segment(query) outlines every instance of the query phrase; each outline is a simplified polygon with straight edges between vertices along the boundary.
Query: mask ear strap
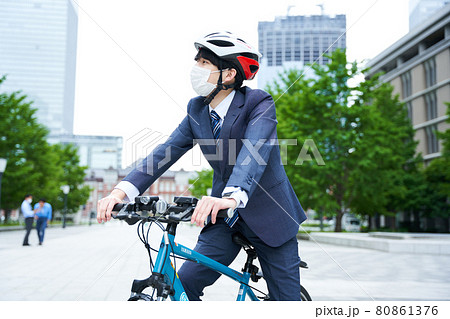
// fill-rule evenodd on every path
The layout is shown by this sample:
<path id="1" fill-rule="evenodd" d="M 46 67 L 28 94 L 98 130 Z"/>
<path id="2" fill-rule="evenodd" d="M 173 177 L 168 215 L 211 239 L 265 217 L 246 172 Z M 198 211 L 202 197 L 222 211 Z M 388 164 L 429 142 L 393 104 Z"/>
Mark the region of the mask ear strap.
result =
<path id="1" fill-rule="evenodd" d="M 222 66 L 220 62 L 219 61 L 219 66 L 220 72 L 217 84 L 217 86 L 212 93 L 210 93 L 206 98 L 205 96 L 204 103 L 208 105 L 210 104 L 210 103 L 221 90 L 226 90 L 230 88 L 233 88 L 234 86 L 233 84 L 227 85 L 223 84 L 222 81 Z"/>

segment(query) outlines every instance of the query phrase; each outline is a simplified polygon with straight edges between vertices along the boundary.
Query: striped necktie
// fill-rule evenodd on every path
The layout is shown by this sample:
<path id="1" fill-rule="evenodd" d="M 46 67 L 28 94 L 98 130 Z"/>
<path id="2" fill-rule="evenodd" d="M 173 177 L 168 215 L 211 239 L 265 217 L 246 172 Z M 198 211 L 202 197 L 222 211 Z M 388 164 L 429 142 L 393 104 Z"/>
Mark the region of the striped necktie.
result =
<path id="1" fill-rule="evenodd" d="M 221 128 L 220 119 L 219 115 L 213 110 L 212 110 L 210 114 L 211 120 L 211 125 L 214 138 L 216 140 L 216 144 L 220 134 Z"/>
<path id="2" fill-rule="evenodd" d="M 219 115 L 213 110 L 212 110 L 210 114 L 211 120 L 211 126 L 214 138 L 217 144 L 217 142 L 220 135 L 221 128 L 220 119 Z M 233 227 L 239 217 L 237 209 L 235 209 L 232 217 L 225 218 L 225 222 L 231 227 Z"/>

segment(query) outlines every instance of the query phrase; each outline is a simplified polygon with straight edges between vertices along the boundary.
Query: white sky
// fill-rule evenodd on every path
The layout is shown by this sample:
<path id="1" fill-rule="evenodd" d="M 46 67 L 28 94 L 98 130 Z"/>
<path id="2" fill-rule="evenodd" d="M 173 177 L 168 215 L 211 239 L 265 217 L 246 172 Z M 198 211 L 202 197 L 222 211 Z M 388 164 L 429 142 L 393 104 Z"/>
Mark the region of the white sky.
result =
<path id="1" fill-rule="evenodd" d="M 291 14 L 297 15 L 320 14 L 320 8 L 313 5 L 323 2 L 325 14 L 347 14 L 347 51 L 349 60 L 363 61 L 374 57 L 408 32 L 408 0 L 332 0 L 326 1 L 300 0 L 244 0 L 208 1 L 188 0 L 157 1 L 139 0 L 73 0 L 80 5 L 79 14 L 78 49 L 74 133 L 82 135 L 111 135 L 124 137 L 124 165 L 129 165 L 134 157 L 126 140 L 134 140 L 133 136 L 143 130 L 152 130 L 168 136 L 186 115 L 186 104 L 195 94 L 191 87 L 189 76 L 195 54 L 193 43 L 200 36 L 219 30 L 227 30 L 235 33 L 256 47 L 258 38 L 257 29 L 259 21 L 273 21 L 275 16 L 286 15 L 288 5 L 292 5 Z M 191 165 L 192 159 L 188 155 L 171 169 L 200 169 L 208 166 L 203 160 L 201 167 Z M 245 84 L 256 88 L 257 80 Z"/>

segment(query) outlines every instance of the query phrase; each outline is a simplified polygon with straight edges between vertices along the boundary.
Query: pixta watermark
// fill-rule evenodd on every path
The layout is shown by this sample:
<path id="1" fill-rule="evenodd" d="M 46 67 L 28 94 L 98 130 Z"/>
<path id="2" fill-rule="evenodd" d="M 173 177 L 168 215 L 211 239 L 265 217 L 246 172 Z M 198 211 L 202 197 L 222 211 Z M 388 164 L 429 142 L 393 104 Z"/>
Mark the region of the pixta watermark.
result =
<path id="1" fill-rule="evenodd" d="M 219 161 L 224 161 L 229 165 L 240 165 L 244 166 L 256 163 L 262 166 L 268 165 L 269 158 L 271 158 L 271 152 L 275 151 L 280 153 L 280 164 L 285 165 L 302 165 L 306 162 L 315 162 L 317 166 L 322 166 L 326 165 L 316 144 L 313 139 L 306 139 L 299 151 L 297 147 L 298 143 L 297 139 L 260 139 L 256 140 L 248 139 L 229 139 L 225 140 L 205 139 L 194 139 L 192 140 L 184 139 L 177 140 L 178 137 L 169 136 L 157 131 L 147 128 L 140 131 L 127 139 L 125 143 L 125 150 L 126 160 L 133 162 L 133 168 L 137 169 L 147 174 L 152 175 L 155 170 L 160 169 L 166 165 L 175 163 L 183 154 L 190 150 L 193 152 L 192 157 L 192 166 L 203 166 L 202 161 L 207 160 L 208 162 Z M 288 157 L 291 161 L 295 158 L 295 162 L 289 162 Z M 291 153 L 296 152 L 295 156 Z"/>

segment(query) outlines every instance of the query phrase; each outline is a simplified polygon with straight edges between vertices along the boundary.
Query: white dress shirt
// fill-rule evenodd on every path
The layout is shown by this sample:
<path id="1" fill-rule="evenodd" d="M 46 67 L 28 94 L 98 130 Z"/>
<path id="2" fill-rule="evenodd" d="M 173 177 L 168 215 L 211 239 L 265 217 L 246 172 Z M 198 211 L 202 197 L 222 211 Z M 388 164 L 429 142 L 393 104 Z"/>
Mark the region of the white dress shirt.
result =
<path id="1" fill-rule="evenodd" d="M 228 197 L 235 199 L 237 203 L 237 208 L 244 208 L 248 201 L 248 196 L 246 192 L 239 187 L 225 187 L 222 193 L 222 197 L 226 193 L 233 193 Z M 222 125 L 232 101 L 235 95 L 235 89 L 230 94 L 215 107 L 214 110 L 220 118 L 220 125 Z M 125 199 L 129 201 L 140 195 L 139 194 L 139 190 L 131 183 L 127 181 L 121 181 L 115 188 L 119 189 L 125 192 L 126 196 L 128 197 Z M 211 112 L 213 109 L 210 104 L 209 106 L 209 112 Z"/>
<path id="2" fill-rule="evenodd" d="M 28 201 L 24 200 L 21 205 L 21 210 L 23 214 L 24 218 L 34 217 L 35 214 L 32 208 L 30 203 Z"/>

